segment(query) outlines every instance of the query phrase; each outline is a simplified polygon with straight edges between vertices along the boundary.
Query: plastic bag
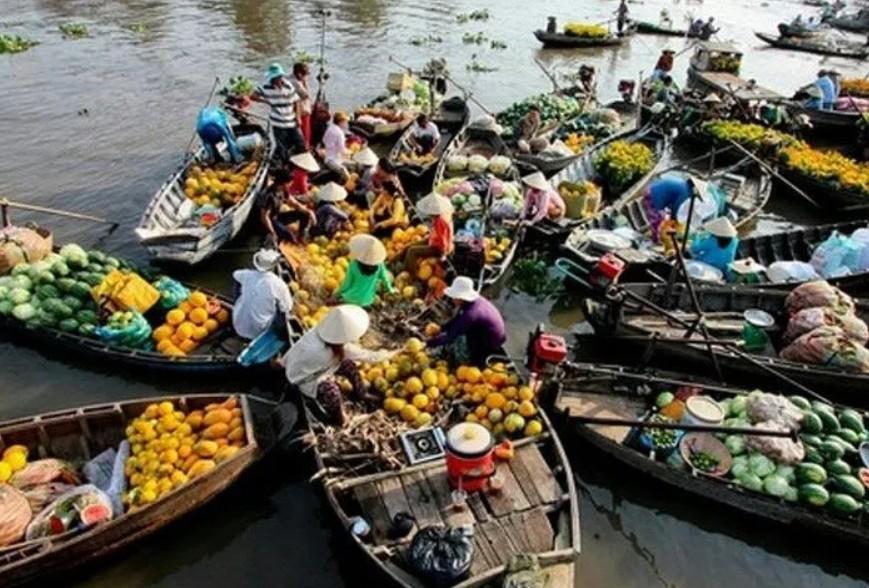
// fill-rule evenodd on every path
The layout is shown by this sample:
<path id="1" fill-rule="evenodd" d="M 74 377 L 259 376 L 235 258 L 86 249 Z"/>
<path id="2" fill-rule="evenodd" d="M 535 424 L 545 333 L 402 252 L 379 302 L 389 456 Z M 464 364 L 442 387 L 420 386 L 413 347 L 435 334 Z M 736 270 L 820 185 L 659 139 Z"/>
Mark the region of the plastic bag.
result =
<path id="1" fill-rule="evenodd" d="M 780 356 L 786 360 L 831 367 L 853 372 L 869 372 L 869 349 L 849 338 L 841 328 L 832 326 L 824 326 L 804 334 L 781 351 Z"/>
<path id="2" fill-rule="evenodd" d="M 25 535 L 26 541 L 44 537 L 61 534 L 71 531 L 83 530 L 96 524 L 110 520 L 112 516 L 112 507 L 108 496 L 96 487 L 89 484 L 77 487 L 61 496 L 36 515 L 28 526 Z"/>
<path id="3" fill-rule="evenodd" d="M 114 270 L 108 273 L 100 284 L 93 288 L 92 295 L 95 301 L 99 304 L 106 299 L 112 302 L 115 309 L 137 311 L 144 314 L 161 298 L 158 290 L 136 273 L 127 271 Z"/>
<path id="4" fill-rule="evenodd" d="M 853 314 L 839 314 L 827 307 L 817 307 L 801 310 L 790 318 L 783 340 L 789 342 L 808 332 L 822 326 L 836 326 L 842 328 L 849 337 L 865 345 L 869 338 L 869 330 L 866 323 Z"/>
<path id="5" fill-rule="evenodd" d="M 835 231 L 827 239 L 816 248 L 812 255 L 810 262 L 817 272 L 824 277 L 837 277 L 849 275 L 858 269 L 860 248 L 852 239 Z"/>
<path id="6" fill-rule="evenodd" d="M 801 463 L 805 456 L 805 450 L 801 442 L 785 437 L 776 437 L 757 435 L 746 435 L 746 448 L 751 452 L 758 452 L 780 464 L 793 465 Z M 786 431 L 790 429 L 774 421 L 765 421 L 754 424 L 755 428 L 773 431 Z"/>
<path id="7" fill-rule="evenodd" d="M 792 282 L 801 282 L 813 280 L 820 280 L 821 278 L 810 263 L 798 261 L 776 261 L 768 266 L 766 272 L 769 281 L 773 283 Z"/>
<path id="8" fill-rule="evenodd" d="M 190 291 L 178 281 L 166 276 L 163 276 L 153 284 L 160 294 L 160 299 L 159 304 L 163 309 L 170 310 L 176 307 L 190 296 Z"/>
<path id="9" fill-rule="evenodd" d="M 473 531 L 471 527 L 448 528 L 429 526 L 418 531 L 412 540 L 408 553 L 408 560 L 413 570 L 436 586 L 450 586 L 465 578 L 469 573 L 474 553 Z"/>
<path id="10" fill-rule="evenodd" d="M 780 425 L 788 430 L 798 430 L 803 417 L 802 411 L 784 396 L 756 391 L 746 397 L 746 413 L 752 423 L 765 422 L 770 422 Z"/>
<path id="11" fill-rule="evenodd" d="M 858 248 L 857 261 L 856 269 L 860 272 L 869 270 L 869 228 L 864 228 L 856 230 L 850 237 Z"/>
<path id="12" fill-rule="evenodd" d="M 112 473 L 116 456 L 116 451 L 112 448 L 108 448 L 84 464 L 82 468 L 82 474 L 87 481 L 102 490 L 107 489 Z"/>
<path id="13" fill-rule="evenodd" d="M 151 339 L 151 326 L 141 313 L 132 311 L 125 313 L 114 313 L 107 324 L 94 330 L 94 334 L 101 340 L 109 344 L 140 349 L 150 349 L 153 345 Z M 126 317 L 120 315 L 132 315 Z"/>
<path id="14" fill-rule="evenodd" d="M 75 485 L 79 485 L 81 481 L 74 467 L 65 461 L 52 458 L 47 458 L 28 463 L 23 469 L 15 473 L 10 480 L 11 485 L 21 490 L 25 491 L 36 486 L 53 482 L 60 482 Z"/>
<path id="15" fill-rule="evenodd" d="M 829 307 L 839 314 L 853 313 L 855 306 L 852 298 L 837 288 L 824 281 L 819 280 L 803 284 L 792 290 L 785 300 L 785 307 L 788 313 L 793 314 L 805 308 L 820 307 Z"/>

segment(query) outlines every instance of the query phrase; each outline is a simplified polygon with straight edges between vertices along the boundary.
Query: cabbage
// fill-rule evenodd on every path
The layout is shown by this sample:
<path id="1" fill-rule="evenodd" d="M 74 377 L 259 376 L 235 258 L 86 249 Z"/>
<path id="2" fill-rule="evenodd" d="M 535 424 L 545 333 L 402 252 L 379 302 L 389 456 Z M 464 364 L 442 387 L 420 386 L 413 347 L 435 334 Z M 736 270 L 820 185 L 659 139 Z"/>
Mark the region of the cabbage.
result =
<path id="1" fill-rule="evenodd" d="M 742 477 L 747 474 L 751 474 L 748 465 L 746 461 L 737 462 L 735 459 L 730 471 L 731 477 L 738 479 Z"/>
<path id="2" fill-rule="evenodd" d="M 760 454 L 754 454 L 750 456 L 748 461 L 750 470 L 759 477 L 764 478 L 774 472 L 776 468 L 774 462 L 764 455 Z"/>
<path id="3" fill-rule="evenodd" d="M 488 163 L 488 170 L 495 174 L 500 176 L 505 174 L 510 169 L 511 163 L 510 158 L 500 155 L 492 158 Z"/>
<path id="4" fill-rule="evenodd" d="M 779 464 L 776 469 L 775 474 L 785 479 L 789 484 L 795 482 L 795 472 L 794 467 L 786 464 Z"/>
<path id="5" fill-rule="evenodd" d="M 737 479 L 739 485 L 750 490 L 759 492 L 763 490 L 764 484 L 762 479 L 755 474 L 749 472 Z"/>
<path id="6" fill-rule="evenodd" d="M 34 317 L 36 313 L 36 309 L 32 305 L 28 303 L 23 303 L 15 306 L 12 311 L 13 316 L 19 320 L 26 321 Z"/>
<path id="7" fill-rule="evenodd" d="M 743 395 L 740 395 L 733 398 L 730 402 L 728 408 L 728 416 L 733 417 L 744 417 L 746 410 L 746 403 L 747 397 Z"/>
<path id="8" fill-rule="evenodd" d="M 462 171 L 468 168 L 468 157 L 461 155 L 455 155 L 450 157 L 447 161 L 447 169 L 451 171 Z"/>
<path id="9" fill-rule="evenodd" d="M 481 206 L 481 198 L 479 194 L 474 193 L 469 196 L 467 202 L 470 207 L 476 208 Z"/>
<path id="10" fill-rule="evenodd" d="M 14 278 L 11 276 L 4 276 L 0 277 L 0 286 L 8 288 L 10 288 L 14 287 Z"/>
<path id="11" fill-rule="evenodd" d="M 25 303 L 29 301 L 31 296 L 29 291 L 25 289 L 21 288 L 14 288 L 8 292 L 8 299 L 17 305 Z"/>
<path id="12" fill-rule="evenodd" d="M 728 435 L 723 443 L 733 457 L 745 452 L 746 442 L 744 435 Z"/>
<path id="13" fill-rule="evenodd" d="M 14 278 L 13 288 L 19 288 L 27 290 L 30 290 L 33 286 L 32 280 L 28 276 L 24 275 L 19 275 Z"/>
<path id="14" fill-rule="evenodd" d="M 729 414 L 730 406 L 732 399 L 726 398 L 725 399 L 718 401 L 719 406 L 721 407 L 726 417 Z"/>
<path id="15" fill-rule="evenodd" d="M 83 248 L 76 244 L 66 244 L 60 251 L 60 255 L 64 258 L 66 262 L 72 266 L 81 268 L 87 265 L 88 261 L 88 257 L 87 254 Z"/>
<path id="16" fill-rule="evenodd" d="M 752 426 L 750 422 L 743 418 L 729 418 L 724 421 L 724 426 L 730 428 L 749 428 Z"/>
<path id="17" fill-rule="evenodd" d="M 772 496 L 779 497 L 784 497 L 788 490 L 788 483 L 783 477 L 773 474 L 765 478 L 763 482 L 763 488 L 766 493 Z"/>
<path id="18" fill-rule="evenodd" d="M 14 307 L 14 304 L 9 300 L 8 299 L 0 301 L 0 315 L 5 316 L 11 314 Z"/>
<path id="19" fill-rule="evenodd" d="M 57 253 L 51 251 L 42 261 L 46 261 L 48 264 L 53 266 L 57 261 L 63 261 L 63 257 Z"/>
<path id="20" fill-rule="evenodd" d="M 788 486 L 787 490 L 783 497 L 786 501 L 793 502 L 798 502 L 798 492 L 796 488 Z"/>
<path id="21" fill-rule="evenodd" d="M 488 159 L 484 156 L 477 154 L 471 156 L 468 160 L 468 168 L 470 172 L 475 173 L 483 173 L 487 169 L 488 165 Z"/>
<path id="22" fill-rule="evenodd" d="M 10 290 L 8 287 L 0 285 L 0 300 L 1 300 L 5 299 L 8 295 Z"/>

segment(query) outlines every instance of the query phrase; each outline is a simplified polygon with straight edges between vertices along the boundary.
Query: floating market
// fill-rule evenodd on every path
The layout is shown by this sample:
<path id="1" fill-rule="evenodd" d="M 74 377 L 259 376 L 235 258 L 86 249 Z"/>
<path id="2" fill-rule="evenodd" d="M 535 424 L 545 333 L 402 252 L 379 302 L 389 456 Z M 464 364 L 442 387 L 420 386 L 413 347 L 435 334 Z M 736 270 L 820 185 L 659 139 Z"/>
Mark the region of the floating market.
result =
<path id="1" fill-rule="evenodd" d="M 0 84 L 5 152 L 0 185 L 0 586 L 189 585 L 480 587 L 865 585 L 869 578 L 858 555 L 869 542 L 869 198 L 869 77 L 864 69 L 869 13 L 858 4 L 678 2 L 512 3 L 326 2 L 104 3 L 19 1 L 0 16 Z"/>

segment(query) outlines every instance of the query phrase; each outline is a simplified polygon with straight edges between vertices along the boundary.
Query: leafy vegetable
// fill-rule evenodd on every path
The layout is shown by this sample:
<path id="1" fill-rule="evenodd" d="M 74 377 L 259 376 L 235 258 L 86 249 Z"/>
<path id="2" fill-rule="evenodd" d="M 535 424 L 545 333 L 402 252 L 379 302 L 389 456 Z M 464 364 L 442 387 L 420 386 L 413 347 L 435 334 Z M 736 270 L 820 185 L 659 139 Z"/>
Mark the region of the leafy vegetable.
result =
<path id="1" fill-rule="evenodd" d="M 39 43 L 17 35 L 9 35 L 4 33 L 0 33 L 0 54 L 11 54 L 23 52 L 39 44 Z"/>

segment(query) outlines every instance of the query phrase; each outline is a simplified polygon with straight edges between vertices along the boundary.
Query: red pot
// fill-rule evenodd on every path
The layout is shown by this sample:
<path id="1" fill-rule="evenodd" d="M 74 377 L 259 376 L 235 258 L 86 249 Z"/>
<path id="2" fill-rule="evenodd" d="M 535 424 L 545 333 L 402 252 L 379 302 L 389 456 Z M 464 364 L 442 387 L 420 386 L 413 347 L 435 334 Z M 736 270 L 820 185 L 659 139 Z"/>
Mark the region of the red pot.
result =
<path id="1" fill-rule="evenodd" d="M 479 424 L 466 422 L 455 425 L 448 431 L 446 442 L 446 461 L 448 478 L 452 487 L 459 488 L 469 493 L 481 490 L 485 487 L 489 478 L 495 473 L 495 465 L 493 457 L 494 440 L 491 433 L 486 428 Z"/>

